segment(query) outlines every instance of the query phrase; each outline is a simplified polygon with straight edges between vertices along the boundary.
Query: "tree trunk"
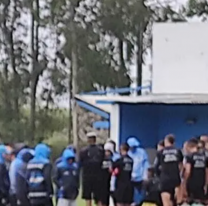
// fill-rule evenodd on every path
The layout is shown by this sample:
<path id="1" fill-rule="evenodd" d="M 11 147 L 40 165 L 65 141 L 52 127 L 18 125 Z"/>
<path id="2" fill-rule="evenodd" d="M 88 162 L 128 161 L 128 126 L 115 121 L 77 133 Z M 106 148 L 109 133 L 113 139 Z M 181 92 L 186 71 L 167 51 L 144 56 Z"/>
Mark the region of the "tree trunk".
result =
<path id="1" fill-rule="evenodd" d="M 32 15 L 31 30 L 31 36 L 32 60 L 32 66 L 31 83 L 30 87 L 31 91 L 30 97 L 31 101 L 30 106 L 30 131 L 31 139 L 34 143 L 35 137 L 35 132 L 36 126 L 35 128 L 36 114 L 36 96 L 37 86 L 39 78 L 39 73 L 36 72 L 38 62 L 39 50 L 39 19 L 40 21 L 39 12 L 39 0 L 35 0 L 35 6 L 32 2 L 31 11 Z"/>
<path id="2" fill-rule="evenodd" d="M 77 53 L 76 40 L 77 42 L 76 36 L 76 32 L 74 24 L 75 9 L 73 5 L 71 5 L 71 19 L 70 26 L 71 30 L 72 46 L 71 56 L 72 72 L 72 99 L 71 103 L 72 109 L 72 121 L 73 139 L 73 143 L 76 148 L 78 148 L 78 137 L 77 112 L 77 107 L 76 103 L 75 96 L 76 95 L 78 90 L 77 85 L 77 79 L 78 61 Z"/>
<path id="3" fill-rule="evenodd" d="M 144 30 L 143 27 L 143 23 L 140 23 L 140 24 L 137 37 L 137 49 L 138 47 L 137 54 L 137 85 L 138 87 L 142 86 L 142 72 L 143 56 L 143 34 Z M 141 95 L 142 90 L 140 90 L 136 93 L 139 95 Z"/>

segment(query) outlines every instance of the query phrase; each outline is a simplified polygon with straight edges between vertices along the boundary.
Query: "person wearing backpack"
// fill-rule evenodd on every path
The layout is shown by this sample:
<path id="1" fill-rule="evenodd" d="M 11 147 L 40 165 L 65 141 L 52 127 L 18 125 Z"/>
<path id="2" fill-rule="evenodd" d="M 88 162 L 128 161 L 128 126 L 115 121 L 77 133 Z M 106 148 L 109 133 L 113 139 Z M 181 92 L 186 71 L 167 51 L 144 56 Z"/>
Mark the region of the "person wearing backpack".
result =
<path id="1" fill-rule="evenodd" d="M 103 148 L 96 144 L 96 134 L 94 133 L 89 133 L 87 134 L 88 142 L 88 146 L 84 148 L 80 151 L 79 159 L 79 163 L 82 170 L 82 198 L 87 201 L 86 202 L 86 206 L 91 206 L 92 204 L 92 200 L 94 199 L 96 203 L 96 204 L 101 205 L 100 198 L 100 188 L 101 190 L 100 180 L 102 164 L 102 162 L 104 158 L 104 152 Z"/>
<path id="2" fill-rule="evenodd" d="M 27 195 L 28 194 L 27 183 L 26 174 L 27 164 L 34 156 L 34 150 L 32 149 L 22 149 L 18 154 L 17 158 L 16 165 L 17 170 L 15 176 L 15 183 L 16 181 L 15 187 L 16 195 L 17 205 L 22 206 L 27 206 L 29 205 L 29 201 Z"/>
<path id="3" fill-rule="evenodd" d="M 76 206 L 76 199 L 79 193 L 79 170 L 78 165 L 75 161 L 75 154 L 73 150 L 65 149 L 62 155 L 62 160 L 57 166 L 57 168 L 54 177 L 54 181 L 58 189 L 58 197 L 57 206 Z"/>
<path id="4" fill-rule="evenodd" d="M 27 166 L 27 171 L 28 191 L 28 195 L 29 201 L 31 206 L 51 206 L 53 205 L 52 201 L 53 189 L 51 178 L 51 171 L 52 167 L 49 159 L 50 157 L 50 149 L 46 144 L 40 143 L 35 148 L 35 153 L 34 158 L 30 160 Z"/>

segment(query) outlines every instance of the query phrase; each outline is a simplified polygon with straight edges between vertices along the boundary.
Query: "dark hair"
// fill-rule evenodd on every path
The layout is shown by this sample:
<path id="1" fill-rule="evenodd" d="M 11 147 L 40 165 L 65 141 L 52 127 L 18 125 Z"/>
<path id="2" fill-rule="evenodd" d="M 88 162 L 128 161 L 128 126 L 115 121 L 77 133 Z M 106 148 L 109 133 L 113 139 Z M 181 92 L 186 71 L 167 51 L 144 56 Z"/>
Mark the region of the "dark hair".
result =
<path id="1" fill-rule="evenodd" d="M 129 148 L 128 144 L 124 143 L 122 144 L 121 144 L 120 148 L 125 151 L 128 152 Z"/>
<path id="2" fill-rule="evenodd" d="M 196 138 L 193 138 L 188 141 L 188 146 L 192 148 L 195 147 L 199 146 L 198 145 L 198 141 L 199 142 Z"/>
<path id="3" fill-rule="evenodd" d="M 160 140 L 158 143 L 158 145 L 164 147 L 164 140 Z"/>
<path id="4" fill-rule="evenodd" d="M 205 149 L 205 142 L 201 140 L 198 140 L 198 144 L 201 144 L 203 149 L 204 147 Z"/>
<path id="5" fill-rule="evenodd" d="M 111 140 L 107 141 L 112 144 L 114 148 L 115 151 L 116 149 L 116 145 L 115 141 Z"/>
<path id="6" fill-rule="evenodd" d="M 168 142 L 171 144 L 174 144 L 175 142 L 175 136 L 172 134 L 170 134 L 166 136 L 165 139 L 169 141 Z"/>

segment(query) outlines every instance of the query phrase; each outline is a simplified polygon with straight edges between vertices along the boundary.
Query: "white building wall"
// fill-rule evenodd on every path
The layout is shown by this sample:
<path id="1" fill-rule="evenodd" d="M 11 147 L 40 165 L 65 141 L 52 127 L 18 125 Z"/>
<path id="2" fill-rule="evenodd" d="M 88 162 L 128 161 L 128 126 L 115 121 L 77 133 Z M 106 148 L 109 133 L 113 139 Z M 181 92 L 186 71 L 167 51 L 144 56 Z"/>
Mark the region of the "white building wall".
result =
<path id="1" fill-rule="evenodd" d="M 208 23 L 156 23 L 153 27 L 153 63 L 152 86 L 152 92 L 155 93 L 208 93 L 208 40 L 207 36 L 208 32 Z"/>
<path id="2" fill-rule="evenodd" d="M 113 106 L 112 104 L 112 108 L 110 116 L 110 138 L 114 141 L 116 142 L 117 148 L 118 149 L 119 144 L 120 130 L 119 132 L 120 128 L 119 129 L 120 121 L 120 106 L 118 104 L 114 104 Z"/>

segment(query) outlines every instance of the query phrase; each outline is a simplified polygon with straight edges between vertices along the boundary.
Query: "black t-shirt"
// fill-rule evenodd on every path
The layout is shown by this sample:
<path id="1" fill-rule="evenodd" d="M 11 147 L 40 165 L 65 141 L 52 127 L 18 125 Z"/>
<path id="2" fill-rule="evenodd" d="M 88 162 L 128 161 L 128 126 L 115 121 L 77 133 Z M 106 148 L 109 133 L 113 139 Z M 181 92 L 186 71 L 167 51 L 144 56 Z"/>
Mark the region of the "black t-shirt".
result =
<path id="1" fill-rule="evenodd" d="M 114 169 L 118 169 L 118 172 L 116 180 L 116 185 L 123 184 L 129 184 L 131 181 L 131 177 L 133 166 L 133 160 L 127 155 L 125 156 L 121 156 L 117 161 L 113 163 L 113 167 Z"/>
<path id="2" fill-rule="evenodd" d="M 198 152 L 191 154 L 186 156 L 186 163 L 191 165 L 191 172 L 190 176 L 188 180 L 188 183 L 196 185 L 205 185 L 206 177 L 206 169 L 208 166 L 208 162 L 206 157 L 205 154 Z"/>
<path id="3" fill-rule="evenodd" d="M 173 147 L 167 147 L 162 150 L 163 151 L 158 152 L 157 157 L 156 170 L 158 171 L 159 169 L 157 168 L 160 168 L 160 175 L 161 179 L 169 179 L 179 181 L 180 179 L 180 173 L 179 164 L 182 163 L 183 159 L 183 156 L 181 150 L 179 150 Z"/>
<path id="4" fill-rule="evenodd" d="M 86 147 L 80 151 L 80 165 L 82 168 L 82 172 L 83 176 L 92 177 L 100 175 L 102 163 L 104 156 L 104 152 L 102 148 L 97 145 L 91 145 Z"/>
<path id="5" fill-rule="evenodd" d="M 113 166 L 113 162 L 111 158 L 105 157 L 102 163 L 101 172 L 101 176 L 100 176 L 102 183 L 102 185 L 109 185 L 110 183 L 111 175 L 110 168 L 111 170 Z"/>

